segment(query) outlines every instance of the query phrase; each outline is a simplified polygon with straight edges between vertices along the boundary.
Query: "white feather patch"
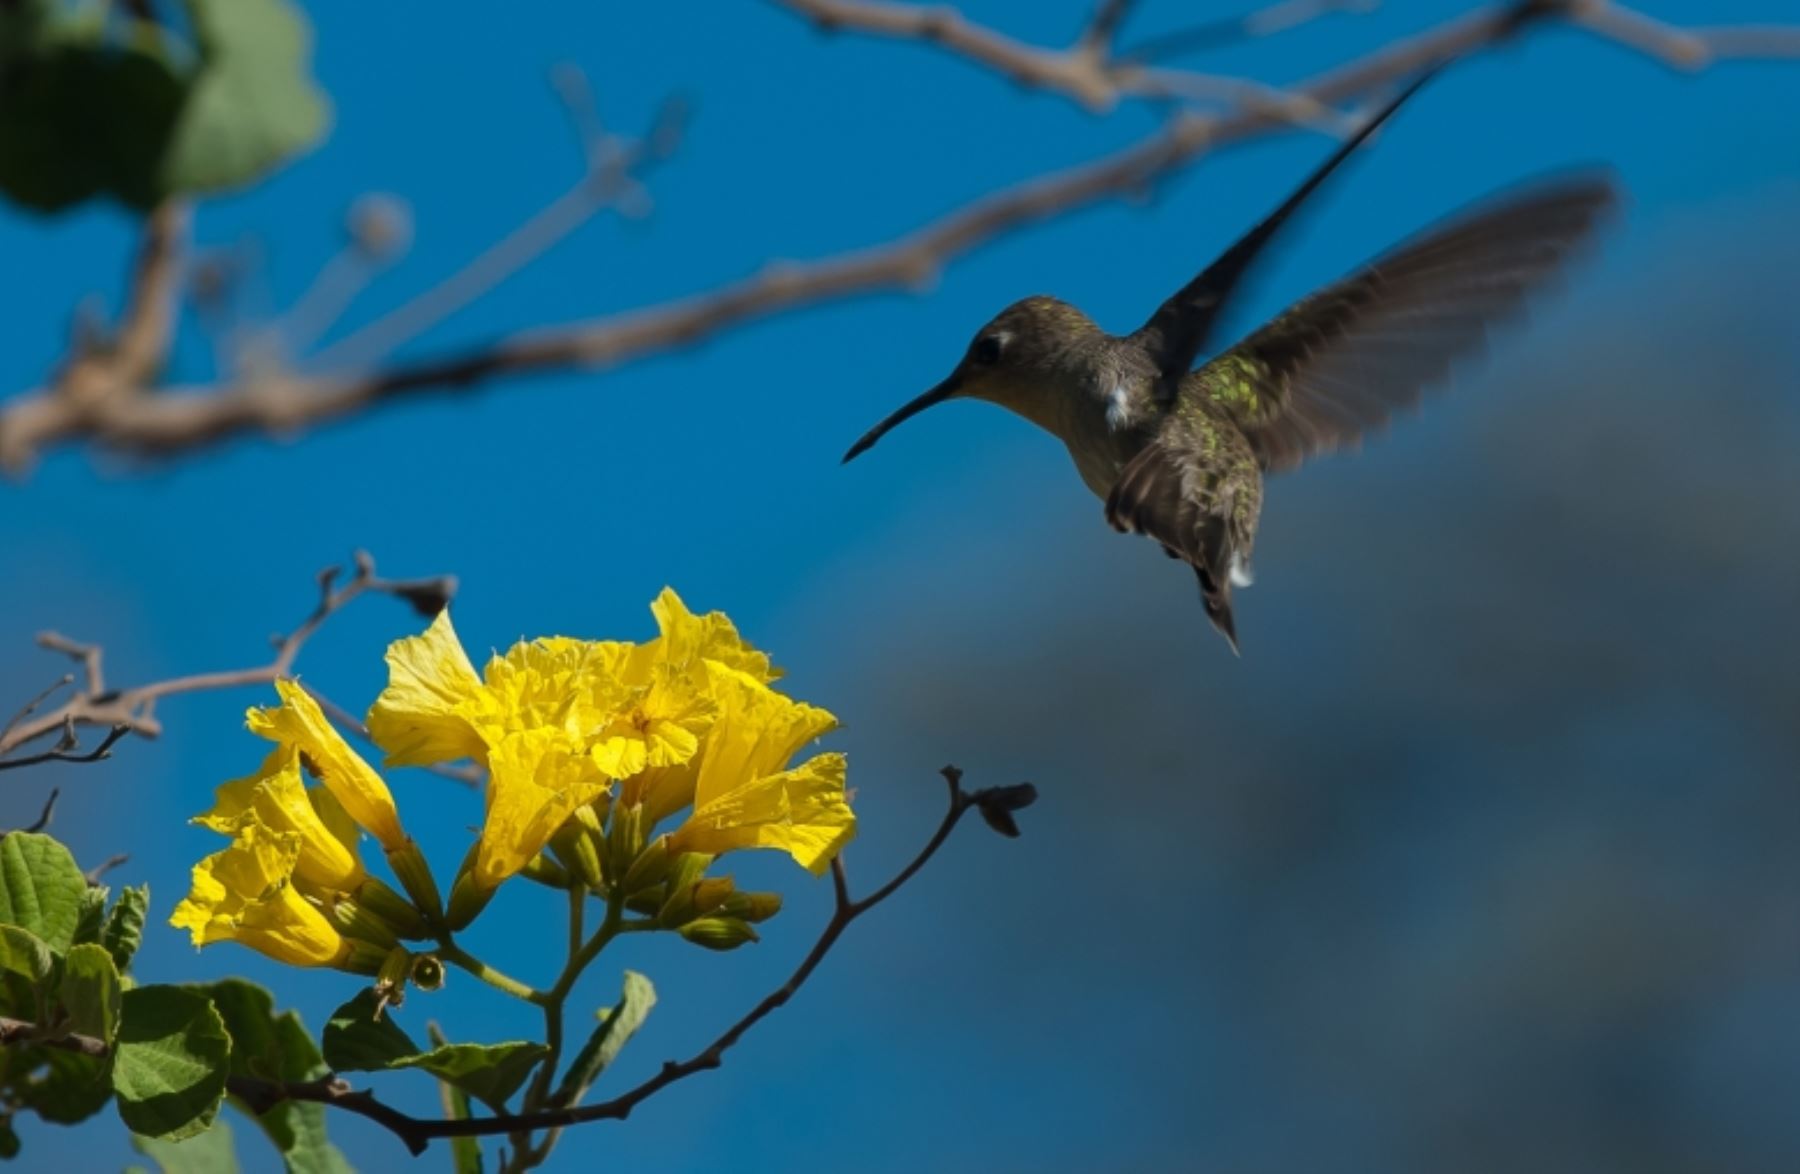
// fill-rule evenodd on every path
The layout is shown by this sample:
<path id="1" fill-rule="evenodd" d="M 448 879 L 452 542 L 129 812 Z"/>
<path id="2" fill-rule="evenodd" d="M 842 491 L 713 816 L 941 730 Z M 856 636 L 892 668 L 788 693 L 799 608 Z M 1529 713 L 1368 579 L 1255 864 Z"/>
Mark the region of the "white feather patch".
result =
<path id="1" fill-rule="evenodd" d="M 1133 413 L 1128 390 L 1122 383 L 1114 387 L 1107 397 L 1106 419 L 1109 429 L 1116 432 L 1128 426 Z"/>
<path id="2" fill-rule="evenodd" d="M 1251 586 L 1255 580 L 1249 565 L 1242 555 L 1234 553 L 1232 557 L 1229 572 L 1229 580 L 1232 586 L 1242 588 Z"/>

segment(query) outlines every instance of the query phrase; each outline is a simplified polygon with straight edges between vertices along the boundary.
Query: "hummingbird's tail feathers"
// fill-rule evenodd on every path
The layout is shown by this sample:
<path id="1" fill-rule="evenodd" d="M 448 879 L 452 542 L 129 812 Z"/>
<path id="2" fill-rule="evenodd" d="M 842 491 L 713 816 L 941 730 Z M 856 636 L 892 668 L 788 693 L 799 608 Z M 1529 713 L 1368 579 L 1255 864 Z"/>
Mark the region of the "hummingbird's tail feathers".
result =
<path id="1" fill-rule="evenodd" d="M 1187 429 L 1180 418 L 1172 418 L 1162 434 L 1127 464 L 1105 502 L 1107 520 L 1117 531 L 1142 533 L 1158 542 L 1168 556 L 1188 563 L 1196 571 L 1207 616 L 1237 653 L 1238 644 L 1231 604 L 1232 585 L 1247 585 L 1249 532 L 1242 527 L 1254 524 L 1257 503 L 1254 465 L 1244 456 L 1251 480 L 1247 483 L 1228 468 L 1204 468 L 1176 443 L 1187 431 L 1207 429 L 1205 421 Z M 1248 501 L 1240 500 L 1240 493 L 1252 494 Z"/>
<path id="2" fill-rule="evenodd" d="M 1230 582 L 1226 582 L 1222 587 L 1210 581 L 1206 571 L 1195 568 L 1200 582 L 1203 603 L 1207 616 L 1214 626 L 1225 638 L 1236 656 L 1241 655 L 1230 598 Z"/>
<path id="3" fill-rule="evenodd" d="M 1193 375 L 1199 390 L 1238 424 L 1267 472 L 1289 470 L 1314 455 L 1354 444 L 1445 382 L 1454 365 L 1481 352 L 1492 328 L 1519 316 L 1528 296 L 1544 288 L 1591 239 L 1619 202 L 1616 186 L 1606 174 L 1585 174 L 1544 183 L 1479 206 L 1389 252 L 1363 270 L 1307 298 Z"/>

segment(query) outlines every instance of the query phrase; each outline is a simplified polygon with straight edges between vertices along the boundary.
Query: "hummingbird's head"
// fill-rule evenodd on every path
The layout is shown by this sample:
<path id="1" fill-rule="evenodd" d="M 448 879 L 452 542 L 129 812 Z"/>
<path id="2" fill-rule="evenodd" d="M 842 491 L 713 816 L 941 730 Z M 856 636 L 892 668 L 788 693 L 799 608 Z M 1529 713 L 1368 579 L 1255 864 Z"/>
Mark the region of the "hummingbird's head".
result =
<path id="1" fill-rule="evenodd" d="M 1082 311 L 1053 297 L 1033 296 L 1011 304 L 976 333 L 956 368 L 942 382 L 889 415 L 858 440 L 842 458 L 846 462 L 861 454 L 899 423 L 934 405 L 956 398 L 972 398 L 1000 404 L 1055 432 L 1056 402 L 1079 391 L 1080 359 L 1094 350 L 1092 343 L 1104 335 Z"/>

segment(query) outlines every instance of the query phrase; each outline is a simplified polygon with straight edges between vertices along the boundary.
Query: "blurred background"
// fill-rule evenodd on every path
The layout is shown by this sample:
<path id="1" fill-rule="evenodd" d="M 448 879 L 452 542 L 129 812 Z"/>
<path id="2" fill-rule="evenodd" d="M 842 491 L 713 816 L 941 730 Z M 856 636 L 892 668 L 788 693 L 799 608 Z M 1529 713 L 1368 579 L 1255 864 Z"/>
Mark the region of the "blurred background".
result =
<path id="1" fill-rule="evenodd" d="M 1055 441 L 991 407 L 956 403 L 915 420 L 848 469 L 837 457 L 872 421 L 942 376 L 989 314 L 1023 294 L 1056 293 L 1123 331 L 1280 198 L 1331 144 L 1301 131 L 1208 159 L 1141 202 L 1080 213 L 1010 237 L 953 266 L 926 295 L 868 298 L 775 319 L 618 372 L 564 375 L 409 402 L 287 441 L 247 440 L 161 466 L 65 450 L 0 494 L 0 697 L 24 701 L 66 668 L 30 641 L 44 627 L 105 644 L 115 683 L 251 664 L 313 604 L 312 573 L 366 546 L 390 575 L 459 574 L 456 625 L 473 651 L 538 634 L 643 638 L 665 582 L 699 609 L 721 608 L 789 670 L 791 691 L 840 714 L 863 831 L 847 860 L 854 884 L 872 888 L 936 826 L 945 761 L 982 786 L 1031 779 L 1043 794 L 1016 843 L 970 825 L 911 887 L 853 931 L 801 996 L 710 1072 L 565 1139 L 549 1169 L 960 1171 L 1786 1171 L 1800 1160 L 1800 329 L 1800 68 L 1742 63 L 1684 76 L 1581 33 L 1548 29 L 1440 78 L 1321 199 L 1232 319 L 1234 334 L 1461 204 L 1527 177 L 1596 161 L 1615 168 L 1632 204 L 1601 255 L 1442 397 L 1355 456 L 1322 460 L 1269 486 L 1254 589 L 1239 596 L 1240 662 L 1207 627 L 1189 575 L 1146 542 L 1112 534 Z M 273 307 L 291 303 L 338 244 L 342 208 L 369 191 L 410 203 L 418 245 L 352 307 L 344 332 L 433 283 L 572 182 L 581 164 L 545 76 L 562 61 L 587 71 L 609 125 L 639 128 L 672 90 L 696 107 L 681 151 L 653 176 L 651 217 L 605 217 L 417 344 L 416 351 L 702 291 L 779 256 L 804 258 L 889 239 L 962 201 L 1147 134 L 1150 110 L 1099 119 L 921 46 L 824 36 L 772 5 L 555 5 L 503 22 L 486 7 L 312 5 L 316 75 L 336 108 L 330 138 L 261 185 L 200 207 L 200 244 L 254 247 Z M 153 919 L 137 971 L 149 981 L 240 974 L 269 983 L 317 1029 L 354 980 L 286 971 L 229 944 L 196 956 L 164 919 L 215 838 L 183 821 L 263 753 L 240 721 L 260 691 L 171 699 L 160 742 L 125 741 L 111 763 L 11 772 L 0 787 L 0 824 L 31 823 L 52 785 L 64 789 L 54 828 L 86 866 L 128 850 L 115 882 L 150 881 Z M 700 1047 L 792 968 L 828 911 L 829 893 L 781 860 L 750 859 L 737 872 L 791 895 L 760 947 L 717 956 L 658 941 L 610 953 L 585 988 L 594 1007 L 616 998 L 619 965 L 648 972 L 662 998 L 600 1095 Z M 64 352 L 72 306 L 117 294 L 136 223 L 110 203 L 50 218 L 0 208 L 0 387 L 35 387 Z M 1301 78 L 1462 10 L 1453 0 L 1395 0 L 1195 62 L 1276 83 Z M 336 618 L 301 657 L 301 675 L 356 710 L 381 687 L 385 643 L 420 626 L 399 604 L 369 599 Z M 477 949 L 526 979 L 546 980 L 561 951 L 561 906 L 541 890 L 508 891 L 473 934 Z M 456 860 L 480 816 L 479 795 L 419 771 L 396 776 L 403 812 L 436 860 Z M 460 977 L 400 1012 L 489 1040 L 529 1035 L 537 1019 Z M 73 1131 L 20 1120 L 27 1164 L 101 1170 L 132 1160 L 111 1112 Z M 1066 43 L 1087 4 L 969 3 L 966 12 L 1029 42 Z M 1659 18 L 1692 24 L 1792 18 L 1786 0 L 1645 0 Z M 332 1135 L 359 1168 L 404 1159 L 389 1134 L 341 1114 Z M 1145 1 L 1124 40 L 1239 9 Z M 370 1082 L 403 1108 L 435 1114 L 430 1082 L 403 1074 Z M 184 328 L 177 377 L 212 374 L 204 333 Z M 274 1159 L 240 1124 L 247 1167 Z"/>

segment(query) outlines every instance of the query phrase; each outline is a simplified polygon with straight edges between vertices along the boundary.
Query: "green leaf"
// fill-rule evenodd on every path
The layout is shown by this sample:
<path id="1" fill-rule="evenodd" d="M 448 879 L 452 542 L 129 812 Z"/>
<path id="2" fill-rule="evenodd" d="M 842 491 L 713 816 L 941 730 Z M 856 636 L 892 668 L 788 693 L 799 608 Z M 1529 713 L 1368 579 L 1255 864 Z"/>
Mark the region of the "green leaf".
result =
<path id="1" fill-rule="evenodd" d="M 64 961 L 61 989 L 61 1002 L 68 1017 L 69 1031 L 101 1039 L 110 1045 L 116 1042 L 122 1001 L 120 976 L 109 953 L 101 946 L 94 944 L 80 944 L 72 947 Z"/>
<path id="2" fill-rule="evenodd" d="M 83 894 L 73 939 L 74 944 L 94 943 L 99 941 L 106 912 L 106 905 L 110 889 L 103 885 L 89 884 Z"/>
<path id="3" fill-rule="evenodd" d="M 324 1076 L 329 1071 L 298 1015 L 291 1010 L 276 1016 L 270 991 L 244 980 L 230 979 L 207 985 L 187 988 L 207 996 L 222 1016 L 232 1041 L 230 1068 L 232 1076 L 248 1076 L 277 1081 L 308 1081 Z M 234 1102 L 256 1121 L 283 1156 L 287 1169 L 295 1174 L 350 1174 L 351 1168 L 341 1153 L 326 1138 L 326 1106 L 312 1102 L 282 1101 L 259 1116 L 241 1102 Z"/>
<path id="4" fill-rule="evenodd" d="M 150 208 L 165 194 L 161 174 L 174 128 L 188 91 L 188 83 L 149 42 L 140 40 L 128 45 L 107 44 L 98 30 L 84 36 L 41 37 L 41 50 L 16 59 L 7 67 L 5 117 L 0 119 L 0 191 L 22 204 L 41 211 L 54 211 L 108 193 L 137 208 Z"/>
<path id="5" fill-rule="evenodd" d="M 420 1068 L 457 1087 L 498 1110 L 524 1082 L 549 1049 L 542 1044 L 522 1040 L 488 1045 L 470 1044 L 448 1044 L 390 1066 Z"/>
<path id="6" fill-rule="evenodd" d="M 287 0 L 184 0 L 202 58 L 202 66 L 176 126 L 162 172 L 162 183 L 171 191 L 207 191 L 242 185 L 313 145 L 326 130 L 329 105 L 308 72 L 311 31 L 303 13 Z"/>
<path id="7" fill-rule="evenodd" d="M 61 1049 L 35 1048 L 29 1063 L 35 1069 L 30 1078 L 15 1088 L 20 1104 L 36 1112 L 46 1121 L 59 1124 L 75 1124 L 88 1118 L 103 1109 L 112 1096 L 112 1084 L 108 1077 L 108 1061 Z"/>
<path id="8" fill-rule="evenodd" d="M 240 1168 L 234 1150 L 232 1132 L 225 1121 L 219 1120 L 207 1129 L 183 1141 L 139 1135 L 133 1135 L 132 1145 L 139 1152 L 157 1163 L 164 1174 L 237 1174 Z"/>
<path id="9" fill-rule="evenodd" d="M 149 903 L 149 888 L 147 884 L 122 889 L 106 920 L 101 937 L 101 942 L 109 952 L 120 971 L 127 971 L 141 941 Z"/>
<path id="10" fill-rule="evenodd" d="M 0 925 L 0 970 L 23 976 L 33 987 L 40 988 L 49 980 L 54 970 L 56 959 L 49 946 L 34 933 L 15 925 Z"/>
<path id="11" fill-rule="evenodd" d="M 153 985 L 136 988 L 124 994 L 114 1073 L 120 1116 L 135 1133 L 177 1141 L 201 1133 L 213 1122 L 224 1095 L 232 1044 L 221 1016 L 205 996 L 173 986 Z"/>
<path id="12" fill-rule="evenodd" d="M 644 1023 L 657 998 L 649 978 L 629 970 L 624 973 L 622 997 L 619 1006 L 599 1011 L 599 1023 L 567 1070 L 553 1100 L 558 1107 L 576 1104 Z"/>
<path id="13" fill-rule="evenodd" d="M 549 1049 L 543 1044 L 518 1041 L 490 1045 L 446 1044 L 423 1053 L 387 1013 L 374 1019 L 376 1000 L 372 991 L 365 991 L 335 1012 L 324 1033 L 324 1058 L 334 1071 L 378 1071 L 411 1068 L 423 1069 L 493 1107 L 505 1103 Z"/>
<path id="14" fill-rule="evenodd" d="M 0 838 L 0 923 L 22 927 L 39 937 L 59 956 L 73 943 L 88 888 L 87 881 L 66 847 L 51 837 L 37 833 L 11 832 Z M 9 103 L 6 116 L 0 119 L 0 129 L 15 120 Z"/>
<path id="15" fill-rule="evenodd" d="M 453 1164 L 453 1174 L 483 1174 L 484 1166 L 480 1140 L 472 1135 L 448 1138 Z M 455 1120 L 465 1120 L 471 1116 L 469 1094 L 447 1081 L 439 1080 L 438 1085 L 441 1103 L 446 1117 Z M 428 1025 L 428 1037 L 435 1048 L 447 1046 L 448 1040 L 434 1022 Z"/>
<path id="16" fill-rule="evenodd" d="M 322 1039 L 324 1060 L 332 1071 L 378 1071 L 390 1069 L 395 1062 L 419 1054 L 419 1048 L 385 1011 L 377 1012 L 380 1005 L 374 991 L 366 989 L 334 1011 L 324 1030 Z"/>

